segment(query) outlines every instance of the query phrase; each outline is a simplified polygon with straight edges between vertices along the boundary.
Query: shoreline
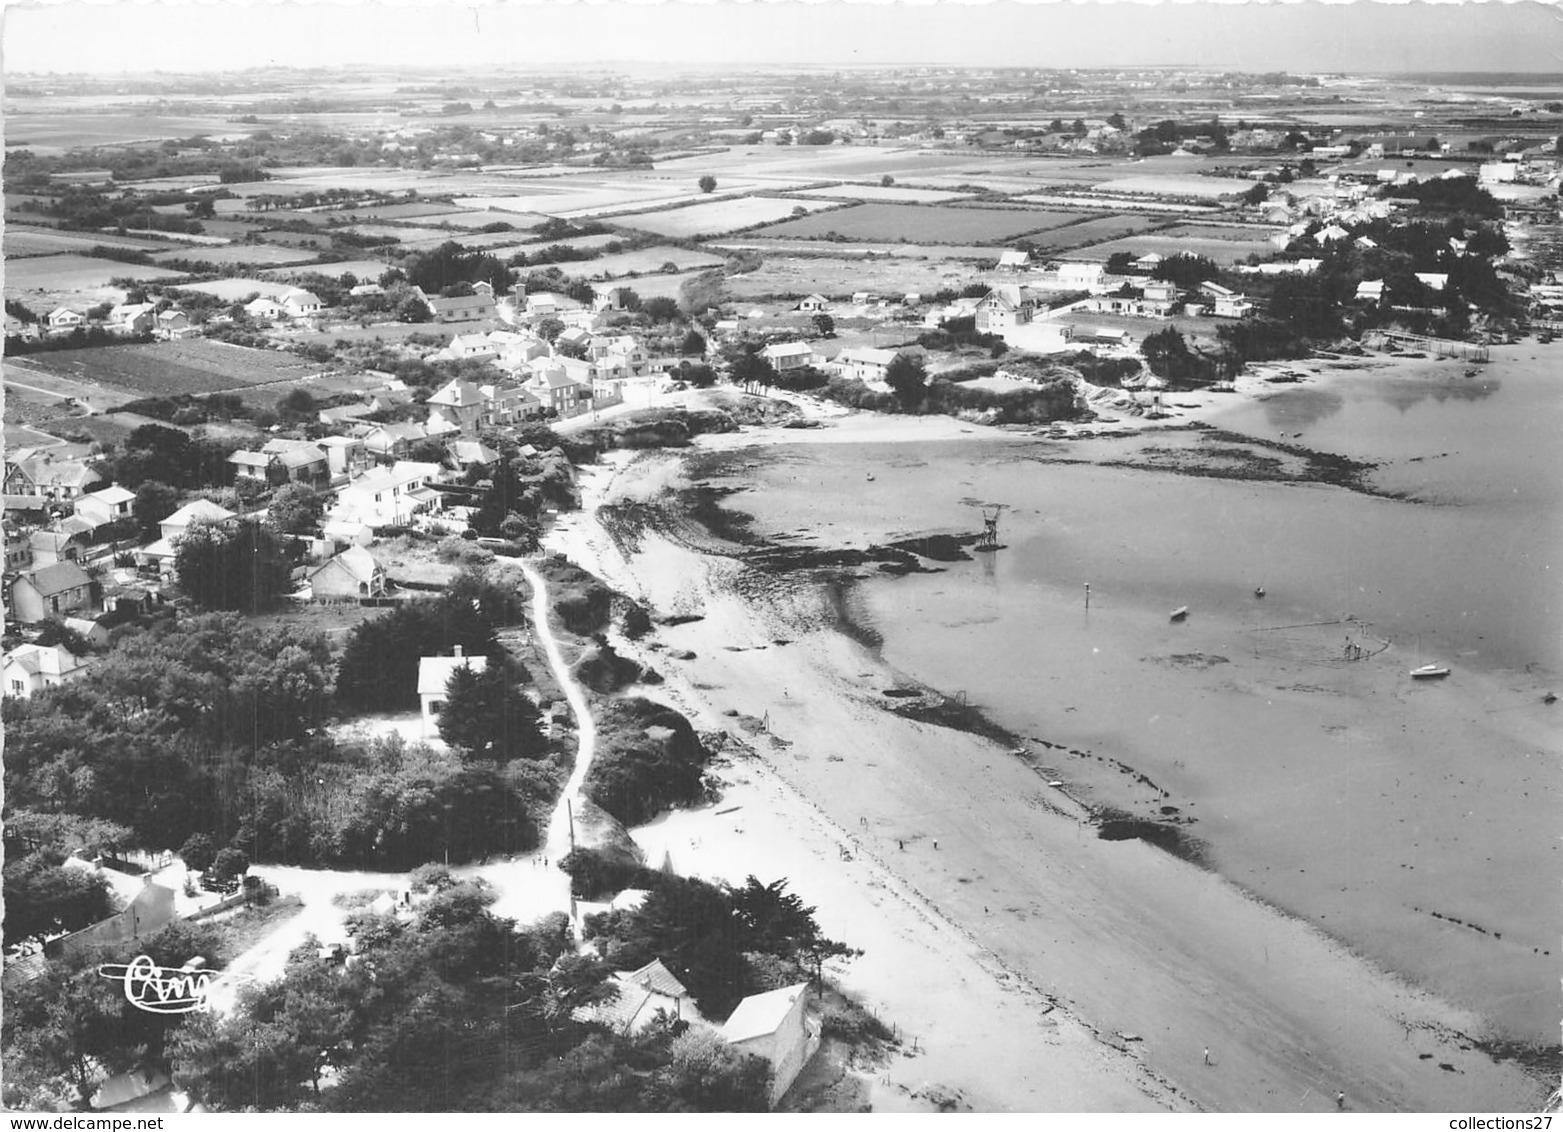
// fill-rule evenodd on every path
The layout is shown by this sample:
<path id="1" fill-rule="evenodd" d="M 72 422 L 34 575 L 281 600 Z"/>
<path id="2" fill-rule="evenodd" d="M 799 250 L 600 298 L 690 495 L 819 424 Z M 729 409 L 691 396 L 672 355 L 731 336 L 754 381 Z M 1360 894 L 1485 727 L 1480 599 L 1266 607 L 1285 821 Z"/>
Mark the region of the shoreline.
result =
<path id="1" fill-rule="evenodd" d="M 719 603 L 724 606 L 729 624 L 728 631 L 744 637 L 743 653 L 721 656 L 726 646 L 714 644 L 711 624 L 695 622 L 665 629 L 659 634 L 680 647 L 693 647 L 697 642 L 705 647 L 696 649 L 699 659 L 691 663 L 687 672 L 663 670 L 679 697 L 698 705 L 705 719 L 730 728 L 733 720 L 721 716 L 717 703 L 740 676 L 734 665 L 741 666 L 744 653 L 761 651 L 777 634 L 760 629 L 759 610 L 736 608 L 731 600 L 723 601 L 716 585 L 705 575 L 713 566 L 709 559 L 703 562 L 695 551 L 669 545 L 657 545 L 657 536 L 644 536 L 641 551 L 625 557 L 599 527 L 593 535 L 594 520 L 583 514 L 573 530 L 559 531 L 557 540 L 572 557 L 622 588 L 626 585 L 637 599 L 650 599 L 653 606 L 664 614 L 681 600 L 688 602 L 690 593 L 700 592 L 708 608 Z M 817 637 L 806 637 L 793 629 L 784 630 L 788 635 L 797 638 L 782 651 L 770 648 L 767 663 L 784 683 L 778 698 L 774 681 L 756 686 L 751 673 L 741 682 L 765 703 L 763 714 L 774 719 L 796 711 L 797 699 L 791 685 L 795 679 L 798 689 L 809 679 L 808 669 L 827 661 L 834 671 L 811 684 L 811 702 L 837 701 L 867 709 L 870 716 L 883 716 L 883 698 L 876 690 L 863 686 L 860 678 L 854 687 L 849 675 L 853 669 L 881 667 L 878 678 L 869 682 L 891 686 L 884 681 L 900 676 L 864 655 L 858 646 L 835 633 L 820 609 L 822 601 L 812 597 L 813 607 L 804 611 L 803 620 L 817 625 L 826 632 Z M 1034 794 L 1053 794 L 1052 798 L 1039 798 L 1035 811 L 1059 817 L 1058 809 L 1067 814 L 1074 807 L 1074 819 L 1068 824 L 1078 830 L 1081 817 L 1079 805 L 1057 795 L 1056 791 L 1037 790 L 1038 770 L 1022 768 L 1009 752 L 995 749 L 993 744 L 962 734 L 956 734 L 943 727 L 932 727 L 892 714 L 891 718 L 857 722 L 856 728 L 846 729 L 868 741 L 867 731 L 892 728 L 913 747 L 938 758 L 940 749 L 956 747 L 991 765 L 995 759 L 1012 764 L 1005 777 L 1013 783 L 1023 784 L 1028 777 Z M 1415 1023 L 1425 1032 L 1432 1032 L 1428 1026 L 1445 1033 L 1475 1032 L 1481 1029 L 1480 1020 L 1456 1008 L 1432 999 L 1402 984 L 1397 977 L 1347 953 L 1329 937 L 1317 936 L 1310 954 L 1314 961 L 1345 965 L 1352 969 L 1349 982 L 1366 980 L 1374 986 L 1372 997 L 1396 999 L 1397 994 L 1419 1001 L 1421 1007 L 1413 1012 L 1425 1020 Z M 1482 1074 L 1496 1091 L 1489 1095 L 1497 1107 L 1514 1107 L 1515 1096 L 1525 1095 L 1530 1099 L 1539 1099 L 1537 1082 L 1523 1074 L 1515 1078 L 1510 1068 L 1490 1064 Z M 1315 933 L 1314 929 L 1302 921 L 1289 918 L 1212 873 L 1199 873 L 1206 880 L 1200 881 L 1182 875 L 1174 883 L 1177 887 L 1202 889 L 1212 883 L 1244 904 L 1263 909 L 1261 919 L 1280 919 L 1306 933 Z M 1256 1107 L 1287 1107 L 1273 1089 L 1260 1089 L 1258 1093 L 1274 1100 L 1260 1100 L 1254 1092 L 1245 1089 L 1234 1095 L 1224 1089 L 1214 1089 L 1207 1098 L 1190 1093 L 1190 1100 L 1197 1107 L 1233 1108 Z M 786 760 L 786 748 L 778 748 L 783 754 L 765 757 L 779 779 L 794 786 L 817 805 L 825 805 L 833 790 L 820 791 L 815 773 L 799 774 L 793 765 L 773 760 Z M 1182 1057 L 1163 1051 L 1159 1053 L 1153 1070 L 1166 1080 L 1183 1080 L 1186 1074 L 1196 1081 L 1202 1080 L 1196 1069 L 1191 1070 Z M 1004 961 L 1023 971 L 1035 957 L 1026 954 L 1029 949 L 1022 943 L 1011 940 L 997 952 Z M 946 900 L 934 897 L 936 904 L 961 923 L 968 923 L 971 913 L 977 917 L 975 929 L 986 943 L 988 915 L 951 907 Z M 619 469 L 633 461 L 666 465 L 667 460 L 622 454 L 610 460 L 611 469 L 605 477 L 610 483 L 621 476 Z M 709 447 L 747 447 L 756 443 L 756 437 L 751 433 L 735 437 L 731 434 L 710 438 L 719 442 Z M 1123 853 L 1122 844 L 1093 838 L 1090 842 L 1081 839 L 1079 851 L 1086 859 L 1094 859 L 1103 847 L 1116 846 Z M 1415 1089 L 1410 1092 L 1379 1094 L 1373 1107 L 1405 1107 Z M 838 738 L 830 729 L 817 726 L 804 728 L 812 741 L 828 744 Z M 1093 1026 L 1101 1027 L 1101 1004 L 1100 1000 L 1079 1007 L 1082 1017 L 1089 1017 Z M 706 858 L 696 851 L 691 859 L 693 868 L 721 870 L 724 862 Z M 1396 1041 L 1409 1041 L 1413 1026 L 1385 1028 L 1385 1033 L 1398 1035 Z M 1083 961 L 1090 966 L 1086 953 L 1066 954 L 1065 967 L 1078 968 Z M 804 435 L 816 435 L 827 430 L 793 430 L 784 436 L 787 442 L 796 442 Z M 898 1005 L 893 998 L 874 998 L 870 999 L 884 1007 L 893 1020 Z M 1392 1076 L 1420 1076 L 1412 1070 L 1426 1067 L 1419 1060 L 1411 1066 L 1400 1066 Z M 915 430 L 891 429 L 881 421 L 868 432 L 880 439 L 889 431 L 910 432 Z M 1160 856 L 1166 861 L 1173 860 L 1149 846 L 1140 846 L 1128 852 L 1150 854 L 1150 861 Z M 953 859 L 953 842 L 946 842 L 941 862 Z M 906 858 L 892 846 L 890 859 L 899 867 Z M 805 899 L 814 899 L 808 887 L 800 881 L 796 888 Z M 1320 940 L 1334 959 L 1322 959 L 1316 952 Z M 605 484 L 590 492 L 598 503 L 607 492 Z M 667 469 L 664 465 L 651 471 L 652 479 L 664 478 Z M 835 932 L 851 941 L 851 924 Z M 1094 981 L 1089 971 L 1077 971 L 1081 982 Z M 1262 1081 L 1272 1075 L 1277 1067 L 1269 1066 L 1259 1076 Z M 681 821 L 695 822 L 702 820 L 699 815 L 680 816 Z M 1435 1070 L 1440 1075 L 1452 1078 L 1457 1069 Z M 1457 1050 L 1463 1044 L 1468 1047 L 1471 1039 L 1460 1040 L 1451 1038 Z M 1478 1068 L 1460 1066 L 1459 1072 L 1479 1073 Z M 1462 1104 L 1469 1100 L 1469 1088 L 1459 1094 Z M 762 713 L 756 706 L 744 713 L 756 717 Z M 645 474 L 645 468 L 625 478 L 632 480 Z M 1362 1056 L 1371 1062 L 1373 1051 L 1362 1051 Z M 1430 1082 L 1425 1089 L 1435 1092 L 1443 1092 Z M 955 432 L 960 435 L 967 430 L 957 422 Z M 1454 1066 L 1455 1062 L 1445 1058 L 1437 1063 Z M 944 432 L 948 437 L 949 425 L 930 432 Z M 1264 931 L 1283 930 L 1271 923 Z M 1090 902 L 1102 898 L 1102 893 L 1093 893 Z M 1456 1095 L 1450 1092 L 1448 1103 L 1456 1103 Z M 834 643 L 820 644 L 831 637 L 837 638 Z M 839 434 L 832 439 L 846 440 L 850 438 Z M 789 745 L 797 745 L 799 739 L 789 739 Z M 1009 936 L 1011 932 L 999 932 L 999 936 Z M 698 561 L 692 563 L 687 560 L 691 555 Z M 839 651 L 843 648 L 849 649 L 845 656 Z M 1000 431 L 999 438 L 1011 435 Z M 1348 1096 L 1358 1095 L 1348 1088 Z M 675 456 L 673 462 L 681 462 L 681 457 Z M 1060 986 L 1060 990 L 1067 993 L 1067 986 Z M 1164 1056 L 1168 1064 L 1159 1064 Z M 1168 1069 L 1177 1075 L 1168 1077 Z M 908 870 L 898 869 L 897 876 Z M 594 480 L 602 474 L 593 472 Z M 1037 836 L 1033 830 L 1027 836 Z"/>

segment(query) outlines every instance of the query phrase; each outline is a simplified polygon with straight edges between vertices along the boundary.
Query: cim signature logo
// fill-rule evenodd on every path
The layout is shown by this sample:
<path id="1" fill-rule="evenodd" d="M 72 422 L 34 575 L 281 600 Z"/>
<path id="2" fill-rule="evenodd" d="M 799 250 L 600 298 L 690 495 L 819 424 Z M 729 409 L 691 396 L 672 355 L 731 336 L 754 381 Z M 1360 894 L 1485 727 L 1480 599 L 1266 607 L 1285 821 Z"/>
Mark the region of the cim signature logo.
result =
<path id="1" fill-rule="evenodd" d="M 189 1013 L 203 1009 L 206 1005 L 210 985 L 218 973 L 197 965 L 205 962 L 198 959 L 179 969 L 158 967 L 148 956 L 141 955 L 128 964 L 105 964 L 98 967 L 99 975 L 122 982 L 126 998 L 132 1005 L 149 1012 L 163 1014 Z"/>

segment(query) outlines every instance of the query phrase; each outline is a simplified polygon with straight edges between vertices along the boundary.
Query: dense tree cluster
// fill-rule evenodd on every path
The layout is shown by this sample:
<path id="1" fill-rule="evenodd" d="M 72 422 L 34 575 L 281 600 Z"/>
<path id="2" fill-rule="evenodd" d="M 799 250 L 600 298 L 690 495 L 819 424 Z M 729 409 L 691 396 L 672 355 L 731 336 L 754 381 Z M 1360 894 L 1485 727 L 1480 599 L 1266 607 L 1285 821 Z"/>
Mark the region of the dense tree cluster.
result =
<path id="1" fill-rule="evenodd" d="M 185 489 L 226 485 L 233 480 L 233 469 L 226 461 L 238 447 L 238 442 L 197 439 L 178 429 L 147 423 L 138 427 L 128 436 L 117 453 L 110 453 L 98 462 L 105 475 L 120 486 L 133 490 L 150 480 Z"/>
<path id="2" fill-rule="evenodd" d="M 703 770 L 709 756 L 688 720 L 675 710 L 644 698 L 627 698 L 608 702 L 597 714 L 597 750 L 582 788 L 589 798 L 626 825 L 641 824 L 669 807 L 697 802 L 703 794 Z"/>
<path id="3" fill-rule="evenodd" d="M 289 586 L 290 567 L 281 542 L 272 527 L 255 519 L 244 519 L 213 523 L 192 523 L 178 540 L 175 555 L 175 573 L 182 591 L 203 609 L 255 613 L 273 608 Z"/>

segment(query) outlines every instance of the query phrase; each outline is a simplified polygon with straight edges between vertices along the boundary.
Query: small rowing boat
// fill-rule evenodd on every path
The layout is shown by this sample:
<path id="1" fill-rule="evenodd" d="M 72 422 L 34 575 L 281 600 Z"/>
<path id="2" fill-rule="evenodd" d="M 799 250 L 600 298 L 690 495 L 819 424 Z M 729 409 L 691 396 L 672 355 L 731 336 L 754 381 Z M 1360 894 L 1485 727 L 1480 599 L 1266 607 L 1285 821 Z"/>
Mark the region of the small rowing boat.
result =
<path id="1" fill-rule="evenodd" d="M 1451 669 L 1433 664 L 1426 664 L 1410 671 L 1410 676 L 1414 679 L 1422 680 L 1437 679 L 1448 677 Z"/>
<path id="2" fill-rule="evenodd" d="M 1186 605 L 1173 610 L 1170 615 L 1170 620 L 1174 622 L 1183 621 L 1188 615 L 1189 609 Z"/>

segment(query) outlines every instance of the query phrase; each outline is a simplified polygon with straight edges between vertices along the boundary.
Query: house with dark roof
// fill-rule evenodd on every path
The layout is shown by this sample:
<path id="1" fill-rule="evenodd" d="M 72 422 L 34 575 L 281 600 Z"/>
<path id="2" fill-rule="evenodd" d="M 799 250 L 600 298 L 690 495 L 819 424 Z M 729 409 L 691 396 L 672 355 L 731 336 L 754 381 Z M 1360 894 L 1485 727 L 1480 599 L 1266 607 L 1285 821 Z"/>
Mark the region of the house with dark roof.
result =
<path id="1" fill-rule="evenodd" d="M 471 382 L 459 379 L 453 379 L 429 397 L 426 403 L 431 407 L 430 416 L 431 422 L 436 414 L 460 432 L 475 432 L 482 421 L 485 399 L 479 387 Z"/>
<path id="2" fill-rule="evenodd" d="M 4 495 L 30 497 L 48 501 L 73 500 L 108 483 L 105 477 L 84 460 L 57 458 L 47 449 L 42 451 L 23 449 L 16 451 L 13 459 L 7 459 L 5 466 Z"/>
<path id="3" fill-rule="evenodd" d="M 6 602 L 15 620 L 24 624 L 34 624 L 53 616 L 64 616 L 77 611 L 90 611 L 94 605 L 94 584 L 90 576 L 75 562 L 61 561 L 34 569 L 15 578 L 6 589 Z"/>
<path id="4" fill-rule="evenodd" d="M 1002 284 L 994 287 L 979 303 L 975 313 L 975 327 L 979 332 L 990 333 L 1031 323 L 1036 304 L 1024 287 L 1017 284 Z"/>

